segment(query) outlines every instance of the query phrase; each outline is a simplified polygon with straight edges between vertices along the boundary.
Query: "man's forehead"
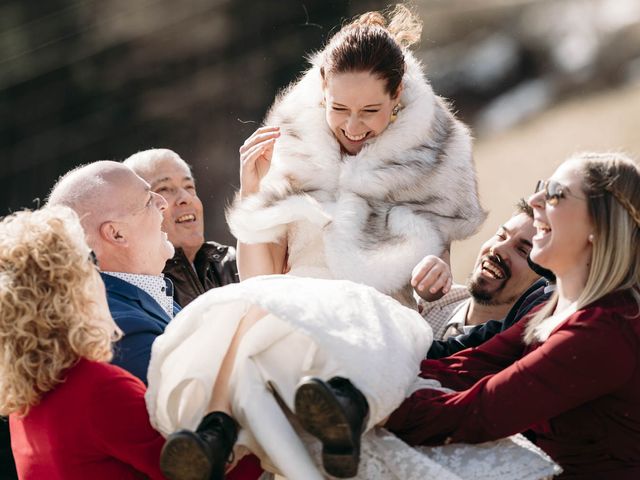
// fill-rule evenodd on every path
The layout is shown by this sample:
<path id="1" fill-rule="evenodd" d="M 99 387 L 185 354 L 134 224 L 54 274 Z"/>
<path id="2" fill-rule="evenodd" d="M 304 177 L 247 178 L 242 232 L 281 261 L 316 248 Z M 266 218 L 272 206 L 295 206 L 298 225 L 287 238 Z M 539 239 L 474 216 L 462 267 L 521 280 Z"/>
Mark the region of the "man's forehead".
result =
<path id="1" fill-rule="evenodd" d="M 130 169 L 123 169 L 118 177 L 115 178 L 111 181 L 117 186 L 126 189 L 132 192 L 137 192 L 148 191 L 150 187 L 148 182 L 140 176 Z"/>
<path id="2" fill-rule="evenodd" d="M 131 174 L 112 184 L 112 201 L 121 202 L 124 208 L 128 209 L 132 213 L 139 210 L 146 205 L 149 196 L 150 186 L 146 181 L 131 171 Z"/>
<path id="3" fill-rule="evenodd" d="M 152 187 L 159 183 L 170 181 L 174 181 L 193 180 L 191 172 L 188 166 L 182 161 L 169 157 L 155 163 L 146 176 Z"/>
<path id="4" fill-rule="evenodd" d="M 518 213 L 510 218 L 502 227 L 507 230 L 513 235 L 520 234 L 530 238 L 533 234 L 533 219 L 525 213 Z"/>

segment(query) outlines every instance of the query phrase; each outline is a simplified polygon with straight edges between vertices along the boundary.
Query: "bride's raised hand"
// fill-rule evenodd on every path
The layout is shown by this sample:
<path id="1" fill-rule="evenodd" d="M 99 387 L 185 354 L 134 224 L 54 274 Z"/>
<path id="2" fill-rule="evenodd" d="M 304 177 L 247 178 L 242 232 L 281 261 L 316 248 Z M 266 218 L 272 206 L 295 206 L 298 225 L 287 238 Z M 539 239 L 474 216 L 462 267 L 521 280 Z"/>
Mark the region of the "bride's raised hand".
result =
<path id="1" fill-rule="evenodd" d="M 243 198 L 259 191 L 260 185 L 260 181 L 269 170 L 276 138 L 280 136 L 280 131 L 279 127 L 275 127 L 266 126 L 258 129 L 249 137 L 239 149 L 240 157 L 240 193 Z"/>
<path id="2" fill-rule="evenodd" d="M 413 269 L 411 280 L 411 284 L 418 295 L 427 301 L 434 301 L 440 298 L 450 290 L 453 280 L 449 264 L 444 260 L 434 255 L 427 255 Z M 443 254 L 448 260 L 448 250 Z"/>

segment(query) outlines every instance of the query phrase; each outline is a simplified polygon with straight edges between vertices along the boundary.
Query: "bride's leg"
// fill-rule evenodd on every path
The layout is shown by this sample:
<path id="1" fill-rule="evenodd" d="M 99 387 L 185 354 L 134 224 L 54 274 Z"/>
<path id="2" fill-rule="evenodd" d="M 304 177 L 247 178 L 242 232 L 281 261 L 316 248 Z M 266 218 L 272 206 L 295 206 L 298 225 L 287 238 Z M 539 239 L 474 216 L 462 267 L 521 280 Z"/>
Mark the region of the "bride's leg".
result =
<path id="1" fill-rule="evenodd" d="M 175 432 L 168 437 L 161 454 L 160 465 L 165 476 L 171 480 L 223 480 L 226 466 L 237 438 L 238 430 L 237 424 L 231 415 L 230 388 L 230 378 L 235 362 L 239 346 L 244 336 L 266 313 L 258 307 L 251 306 L 246 315 L 241 319 L 220 367 L 213 389 L 207 412 L 196 431 L 182 430 Z"/>
<path id="2" fill-rule="evenodd" d="M 266 468 L 270 465 L 279 470 L 280 474 L 289 479 L 320 480 L 323 478 L 298 435 L 290 423 L 283 408 L 276 400 L 275 395 L 265 383 L 264 367 L 258 364 L 266 361 L 271 364 L 270 359 L 263 358 L 264 351 L 256 357 L 251 357 L 237 367 L 234 373 L 233 403 L 235 415 L 247 426 L 254 441 L 258 443 L 258 449 L 254 453 L 267 459 Z M 291 351 L 287 336 L 272 346 L 276 349 L 285 348 L 287 353 Z M 279 358 L 276 364 L 282 364 L 283 360 Z M 284 370 L 295 370 L 293 366 Z"/>
<path id="3" fill-rule="evenodd" d="M 268 313 L 257 306 L 252 305 L 247 313 L 241 320 L 223 360 L 214 385 L 207 412 L 221 411 L 231 416 L 230 393 L 230 378 L 235 362 L 239 346 L 244 336 L 253 325 Z"/>

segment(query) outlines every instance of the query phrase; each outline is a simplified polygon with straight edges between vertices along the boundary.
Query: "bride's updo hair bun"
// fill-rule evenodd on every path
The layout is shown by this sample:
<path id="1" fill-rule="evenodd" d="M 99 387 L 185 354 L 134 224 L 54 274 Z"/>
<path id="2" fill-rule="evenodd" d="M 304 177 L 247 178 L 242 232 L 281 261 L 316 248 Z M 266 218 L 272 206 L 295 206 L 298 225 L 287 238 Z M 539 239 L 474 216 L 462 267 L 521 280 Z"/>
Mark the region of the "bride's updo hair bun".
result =
<path id="1" fill-rule="evenodd" d="M 356 20 L 352 23 L 357 23 L 361 25 L 377 25 L 386 28 L 387 22 L 384 16 L 380 12 L 375 11 L 371 12 L 368 12 L 362 15 Z"/>
<path id="2" fill-rule="evenodd" d="M 405 66 L 403 49 L 412 45 L 419 40 L 423 24 L 406 6 L 398 4 L 386 14 L 379 12 L 367 12 L 345 26 L 331 38 L 324 52 L 321 73 L 325 82 L 329 74 L 352 72 L 369 72 L 385 81 L 385 90 L 392 96 L 396 95 L 405 70 Z"/>
<path id="3" fill-rule="evenodd" d="M 377 11 L 364 13 L 352 24 L 378 26 L 384 28 L 389 31 L 394 40 L 403 47 L 409 47 L 420 40 L 422 29 L 422 23 L 419 19 L 409 8 L 402 4 L 398 4 L 386 13 L 387 18 L 382 13 Z M 389 17 L 389 23 L 386 22 Z"/>

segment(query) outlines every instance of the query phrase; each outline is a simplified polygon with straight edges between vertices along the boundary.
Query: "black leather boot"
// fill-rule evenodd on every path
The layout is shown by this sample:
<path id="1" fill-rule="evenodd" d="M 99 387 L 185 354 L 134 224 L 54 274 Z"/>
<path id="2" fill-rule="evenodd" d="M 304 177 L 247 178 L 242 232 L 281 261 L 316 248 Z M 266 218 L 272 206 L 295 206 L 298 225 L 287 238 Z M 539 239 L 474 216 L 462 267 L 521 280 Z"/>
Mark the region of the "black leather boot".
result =
<path id="1" fill-rule="evenodd" d="M 160 467 L 164 475 L 171 480 L 224 480 L 225 467 L 237 438 L 238 426 L 234 419 L 222 412 L 212 412 L 205 416 L 195 432 L 188 430 L 179 430 L 169 436 L 161 452 L 160 461 Z"/>
<path id="2" fill-rule="evenodd" d="M 303 428 L 322 442 L 322 457 L 323 465 L 327 473 L 337 478 L 348 478 L 353 477 L 357 474 L 360 452 L 360 440 L 368 419 L 369 409 L 367 401 L 360 391 L 347 379 L 336 376 L 327 382 L 311 377 L 304 378 L 296 390 L 295 399 L 295 412 Z"/>

